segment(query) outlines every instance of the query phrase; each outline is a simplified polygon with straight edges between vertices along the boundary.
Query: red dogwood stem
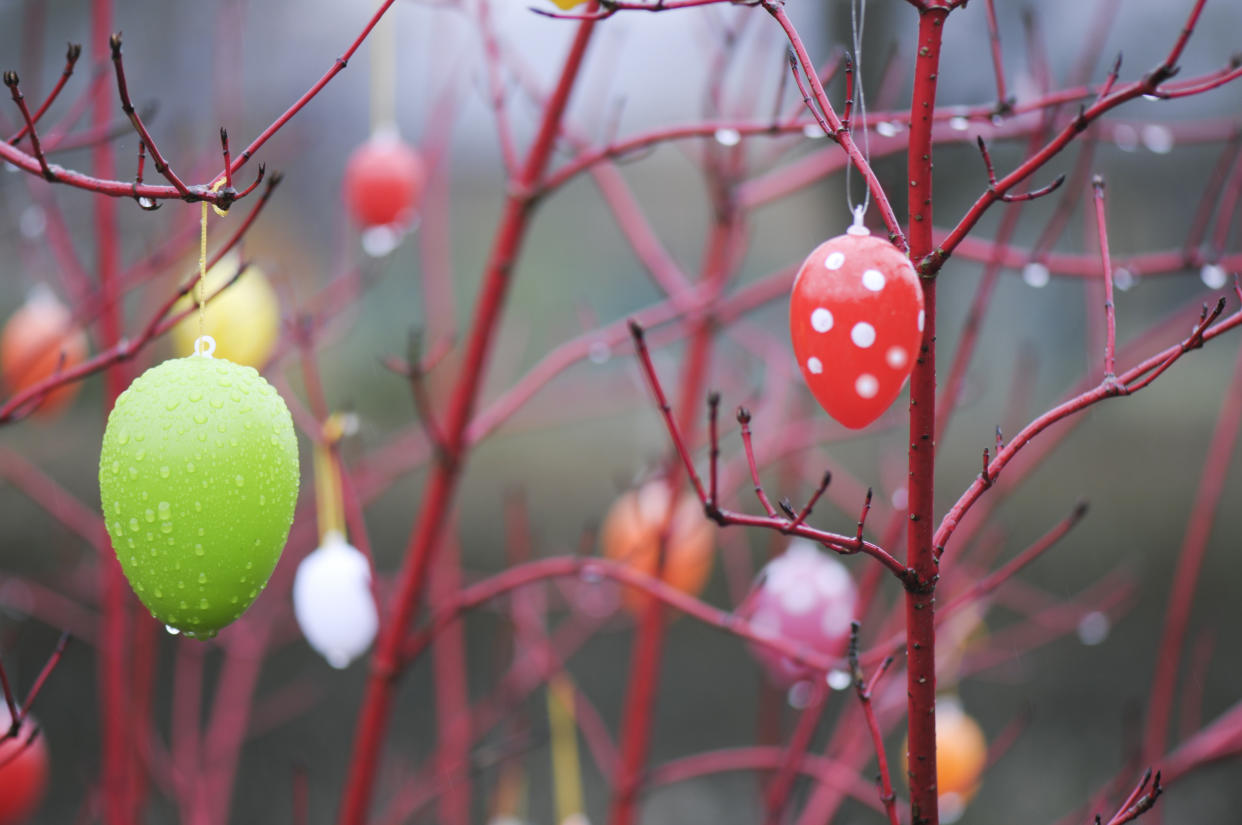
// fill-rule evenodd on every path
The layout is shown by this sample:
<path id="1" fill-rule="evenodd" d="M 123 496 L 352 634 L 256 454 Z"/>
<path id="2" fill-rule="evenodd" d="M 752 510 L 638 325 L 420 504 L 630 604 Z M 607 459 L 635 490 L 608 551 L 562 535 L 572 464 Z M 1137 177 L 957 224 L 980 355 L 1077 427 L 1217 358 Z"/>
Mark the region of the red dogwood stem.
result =
<path id="1" fill-rule="evenodd" d="M 484 276 L 459 378 L 453 389 L 448 413 L 443 420 L 444 447 L 438 453 L 426 487 L 421 512 L 398 577 L 395 595 L 380 633 L 359 718 L 340 819 L 344 825 L 361 825 L 366 820 L 396 682 L 401 670 L 402 647 L 422 590 L 433 549 L 437 545 L 459 481 L 464 460 L 465 432 L 472 413 L 518 254 L 530 219 L 535 189 L 551 156 L 565 110 L 594 28 L 593 20 L 580 23 L 556 87 L 544 109 L 540 127 L 519 178 L 512 183 Z"/>
<path id="2" fill-rule="evenodd" d="M 108 552 L 101 561 L 103 605 L 97 666 L 99 672 L 103 777 L 103 821 L 108 825 L 127 825 L 134 820 L 134 801 L 130 798 L 135 730 L 132 726 L 129 684 L 126 675 L 126 645 L 129 634 L 129 608 L 126 583 L 114 553 Z M 122 333 L 121 308 L 115 297 L 119 258 L 116 201 L 110 198 L 97 198 L 93 204 L 96 239 L 96 268 L 104 311 L 100 316 L 100 349 L 110 348 L 120 340 Z M 93 47 L 103 47 L 109 42 L 113 16 L 111 0 L 93 0 L 91 34 Z M 110 124 L 115 105 L 109 88 L 103 83 L 94 88 L 92 120 L 93 126 L 105 128 Z M 112 142 L 100 141 L 92 152 L 93 171 L 100 177 L 112 178 L 116 169 Z M 124 370 L 118 363 L 105 370 L 106 409 L 110 410 L 126 384 Z"/>
<path id="3" fill-rule="evenodd" d="M 923 278 L 925 317 L 923 341 L 911 378 L 909 421 L 908 483 L 910 522 L 907 538 L 907 564 L 915 573 L 906 584 L 909 781 L 912 825 L 938 825 L 935 722 L 935 700 L 936 694 L 934 600 L 938 566 L 933 553 L 936 383 L 935 360 L 936 308 L 935 279 Z M 908 155 L 908 235 L 911 259 L 917 262 L 932 251 L 932 127 L 944 21 L 949 13 L 946 7 L 921 8 Z"/>

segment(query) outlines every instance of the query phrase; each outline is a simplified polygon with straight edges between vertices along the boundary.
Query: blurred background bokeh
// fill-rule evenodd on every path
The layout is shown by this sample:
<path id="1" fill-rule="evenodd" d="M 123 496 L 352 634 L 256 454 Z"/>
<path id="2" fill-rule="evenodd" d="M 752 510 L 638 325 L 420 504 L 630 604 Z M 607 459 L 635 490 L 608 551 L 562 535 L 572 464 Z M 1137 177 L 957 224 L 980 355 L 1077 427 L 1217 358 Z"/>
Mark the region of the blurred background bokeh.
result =
<path id="1" fill-rule="evenodd" d="M 1093 408 L 1056 452 L 996 509 L 990 533 L 1007 559 L 1087 498 L 1088 519 L 1023 577 L 1050 595 L 1068 598 L 1118 574 L 1133 582 L 1133 594 L 1106 625 L 1058 633 L 1055 641 L 971 676 L 959 686 L 963 701 L 992 737 L 1027 713 L 1024 732 L 990 771 L 961 822 L 1051 822 L 1077 807 L 1127 761 L 1146 704 L 1172 571 L 1239 340 L 1235 334 L 1189 356 L 1144 393 Z M 379 363 L 384 355 L 404 355 L 411 329 L 455 325 L 426 315 L 417 229 L 388 257 L 368 259 L 341 206 L 344 159 L 369 134 L 370 50 L 365 45 L 353 61 L 257 158 L 286 178 L 243 247 L 275 282 L 286 320 L 296 318 L 325 284 L 357 265 L 371 275 L 366 292 L 328 327 L 317 350 L 330 406 L 355 411 L 361 424 L 345 455 L 357 461 L 415 423 L 408 387 Z M 218 126 L 245 144 L 327 69 L 364 23 L 371 4 L 228 0 L 195 3 L 134 1 L 116 7 L 131 92 L 163 149 L 186 179 L 205 180 L 218 169 Z M 529 506 L 537 556 L 571 552 L 619 492 L 665 460 L 669 443 L 627 346 L 601 348 L 558 378 L 472 455 L 455 514 L 465 568 L 471 577 L 503 567 L 505 497 L 520 490 Z M 603 26 L 569 113 L 591 141 L 716 114 L 767 117 L 785 71 L 780 31 L 759 10 L 722 6 L 678 13 L 617 15 Z M 474 2 L 396 4 L 398 125 L 415 144 L 435 126 L 428 121 L 446 88 L 456 101 L 448 150 L 433 173 L 448 180 L 456 328 L 463 330 L 505 193 Z M 558 343 L 660 300 L 589 179 L 582 176 L 540 206 L 520 264 L 484 393 L 484 405 Z M 960 408 L 940 445 L 937 503 L 942 510 L 968 485 L 1018 393 L 1022 423 L 1063 396 L 1100 357 L 1087 346 L 1089 304 L 1082 280 L 1056 277 L 1038 289 L 1007 269 L 987 314 Z M 309 775 L 313 823 L 329 823 L 337 806 L 366 664 L 336 672 L 294 638 L 264 661 L 259 693 L 301 679 L 314 685 L 315 706 L 247 742 L 232 804 L 232 823 L 289 821 L 294 765 Z M 740 642 L 683 619 L 670 628 L 652 760 L 754 741 L 762 675 Z M 75 599 L 95 577 L 94 551 L 9 484 L 0 484 L 0 657 L 18 684 L 29 685 L 60 630 L 25 615 L 32 583 Z M 1180 247 L 1223 144 L 1170 145 L 1167 129 L 1132 143 L 1101 140 L 1091 167 L 1108 180 L 1113 257 Z M 1201 717 L 1209 719 L 1242 698 L 1242 657 L 1238 650 L 1242 461 L 1234 457 L 1194 602 L 1189 639 L 1212 648 L 1202 675 Z M 1093 27 L 1099 2 L 1048 1 L 1033 5 L 1057 85 L 1086 51 L 1096 82 L 1124 49 L 1123 78 L 1136 78 L 1166 52 L 1190 4 L 1126 0 L 1106 32 Z M 36 704 L 53 760 L 53 785 L 37 823 L 80 822 L 99 768 L 96 679 L 91 646 L 74 645 Z M 15 311 L 32 285 L 62 283 L 35 188 L 53 196 L 83 261 L 92 256 L 91 195 L 6 170 L 0 178 L 0 317 Z M 64 112 L 84 89 L 107 44 L 90 42 L 87 3 L 0 0 L 0 67 L 19 70 L 27 96 L 37 101 L 59 74 L 65 41 L 83 42 L 85 58 L 51 117 Z M 620 167 L 662 241 L 687 272 L 698 266 L 710 214 L 698 143 L 663 146 Z M 103 386 L 94 376 L 60 417 L 6 426 L 0 446 L 35 463 L 89 506 L 96 506 Z M 846 225 L 845 181 L 837 174 L 748 215 L 749 245 L 738 284 L 790 265 Z M 728 775 L 655 790 L 645 796 L 645 823 L 754 823 L 762 810 L 757 780 Z M 1186 323 L 1147 346 L 1143 356 L 1171 343 L 1217 295 L 1193 269 L 1134 282 L 1116 298 L 1123 342 L 1177 310 Z M 942 105 L 987 104 L 995 99 L 982 1 L 951 17 L 939 92 Z M 863 78 L 878 83 L 890 58 L 902 61 L 887 90 L 869 87 L 871 106 L 906 103 L 916 18 L 908 4 L 887 2 L 868 6 Z M 572 24 L 537 16 L 518 0 L 495 0 L 489 7 L 499 37 L 546 83 L 560 62 Z M 575 655 L 568 667 L 616 729 L 633 632 L 620 618 Z M 1167 822 L 1236 822 L 1242 799 L 1237 762 L 1211 767 L 1171 788 L 1161 804 Z M 904 438 L 900 428 L 880 427 L 829 447 L 832 458 L 886 499 L 900 494 Z M 435 722 L 426 661 L 403 681 L 390 735 L 392 778 L 434 748 Z M 416 467 L 369 504 L 366 523 L 381 574 L 397 569 L 424 478 Z M 936 162 L 936 227 L 950 227 L 987 184 L 969 131 L 960 144 L 939 146 Z M 1199 98 L 1128 104 L 1115 117 L 1138 125 L 1240 119 L 1242 91 L 1236 84 Z M 1238 48 L 1242 5 L 1212 1 L 1182 62 L 1184 76 L 1216 69 Z M 124 257 L 133 261 L 197 219 L 198 207 L 171 202 L 154 214 L 120 203 Z M 723 336 L 710 366 L 727 408 L 755 397 L 772 365 Z M 946 367 L 980 276 L 980 265 L 953 259 L 940 277 L 940 341 Z M 485 695 L 506 663 L 497 613 L 482 609 L 466 623 L 472 696 Z M 788 9 L 817 59 L 850 42 L 848 3 L 793 2 Z M 523 705 L 533 736 L 520 754 L 527 770 L 529 821 L 553 821 L 542 700 Z M 1018 3 L 998 8 L 1011 88 L 1021 101 L 1034 93 Z M 188 245 L 150 288 L 133 292 L 125 307 L 129 333 L 193 266 Z M 707 91 L 722 33 L 749 14 L 734 60 L 725 65 L 723 113 L 713 113 Z M 1088 196 L 1081 195 L 1057 249 L 1092 251 Z M 514 82 L 506 80 L 507 112 L 524 147 L 538 113 Z M 819 470 L 774 466 L 769 476 L 777 494 L 805 498 Z M 191 641 L 163 640 L 156 684 L 158 725 L 168 724 L 173 646 Z M 1029 249 L 1057 203 L 1055 198 L 1028 207 L 1013 242 Z M 784 308 L 779 300 L 748 314 L 745 320 L 784 341 Z M 876 161 L 902 215 L 904 155 Z M 589 811 L 602 819 L 608 796 L 589 758 L 584 767 Z M 756 568 L 771 547 L 771 536 L 740 533 L 728 542 L 749 548 Z M 816 523 L 849 533 L 856 515 L 824 506 Z M 733 605 L 724 575 L 717 568 L 704 598 L 725 608 Z M 677 344 L 658 351 L 657 368 L 674 382 L 682 350 Z M 138 144 L 125 132 L 114 141 L 121 170 L 131 169 Z M 1013 168 L 1022 140 L 992 146 L 999 169 Z M 773 143 L 757 136 L 744 144 L 759 173 Z M 836 822 L 879 822 L 876 813 L 846 804 Z M 1036 184 L 1072 168 L 1077 148 L 1052 161 Z M 782 163 L 823 146 L 802 136 L 791 141 Z M 295 393 L 302 387 L 295 359 L 277 364 Z M 147 822 L 176 822 L 173 806 L 156 802 Z M 144 367 L 172 353 L 158 340 L 137 361 Z M 88 168 L 88 151 L 56 155 L 65 167 Z M 282 564 L 294 563 L 314 547 L 308 531 Z M 1002 606 L 986 618 L 993 632 L 1015 620 Z M 993 208 L 977 232 L 990 238 L 1001 213 Z M 780 429 L 782 420 L 755 416 L 756 433 Z M 490 772 L 475 784 L 481 822 Z M 788 408 L 810 415 L 813 403 L 801 394 Z M 737 454 L 736 432 L 729 426 L 725 452 Z M 756 509 L 743 488 L 733 505 Z M 212 220 L 214 238 L 235 218 Z M 70 606 L 94 622 L 93 605 Z M 18 119 L 5 100 L 5 130 Z"/>

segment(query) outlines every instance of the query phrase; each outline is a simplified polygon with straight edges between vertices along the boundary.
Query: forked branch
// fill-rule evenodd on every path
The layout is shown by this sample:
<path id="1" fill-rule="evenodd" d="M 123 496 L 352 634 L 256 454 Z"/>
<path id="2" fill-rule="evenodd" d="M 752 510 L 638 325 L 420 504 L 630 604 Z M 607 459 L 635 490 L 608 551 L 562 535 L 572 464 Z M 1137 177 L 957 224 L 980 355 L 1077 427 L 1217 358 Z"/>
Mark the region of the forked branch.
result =
<path id="1" fill-rule="evenodd" d="M 642 369 L 678 454 L 708 517 L 721 526 L 740 525 L 772 529 L 784 534 L 810 539 L 841 555 L 863 553 L 876 559 L 907 585 L 911 584 L 911 572 L 883 548 L 862 538 L 862 526 L 870 506 L 869 498 L 864 505 L 857 535 L 849 536 L 816 529 L 805 524 L 805 518 L 830 481 L 830 475 L 826 475 L 821 485 L 797 514 L 778 514 L 760 485 L 749 429 L 750 413 L 742 407 L 737 417 L 742 427 L 742 439 L 756 494 L 765 510 L 766 516 L 754 516 L 722 508 L 705 490 L 680 428 L 675 420 L 647 348 L 643 327 L 631 319 L 630 328 Z M 719 445 L 712 441 L 710 476 L 715 476 Z"/>

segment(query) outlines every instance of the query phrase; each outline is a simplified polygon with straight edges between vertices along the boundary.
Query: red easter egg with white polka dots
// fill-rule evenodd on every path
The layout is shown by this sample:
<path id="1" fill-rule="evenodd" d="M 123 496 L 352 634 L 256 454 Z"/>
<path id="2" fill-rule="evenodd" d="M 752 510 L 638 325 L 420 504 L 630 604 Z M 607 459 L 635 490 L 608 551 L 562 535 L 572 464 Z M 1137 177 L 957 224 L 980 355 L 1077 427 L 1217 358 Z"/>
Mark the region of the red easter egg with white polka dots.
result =
<path id="1" fill-rule="evenodd" d="M 848 428 L 861 429 L 877 419 L 895 400 L 912 370 L 921 341 L 924 322 L 923 294 L 919 280 L 908 258 L 887 241 L 872 236 L 858 224 L 845 234 L 828 240 L 815 249 L 801 266 L 794 284 L 790 304 L 790 326 L 793 347 L 800 369 L 813 395 L 828 414 Z"/>
<path id="2" fill-rule="evenodd" d="M 780 638 L 825 656 L 840 656 L 846 651 L 858 595 L 856 586 L 845 565 L 807 540 L 792 541 L 783 554 L 770 561 L 759 574 L 753 589 L 738 611 L 750 623 L 757 634 L 772 638 Z M 773 682 L 784 687 L 811 677 L 806 668 L 760 644 L 752 644 L 749 648 Z"/>

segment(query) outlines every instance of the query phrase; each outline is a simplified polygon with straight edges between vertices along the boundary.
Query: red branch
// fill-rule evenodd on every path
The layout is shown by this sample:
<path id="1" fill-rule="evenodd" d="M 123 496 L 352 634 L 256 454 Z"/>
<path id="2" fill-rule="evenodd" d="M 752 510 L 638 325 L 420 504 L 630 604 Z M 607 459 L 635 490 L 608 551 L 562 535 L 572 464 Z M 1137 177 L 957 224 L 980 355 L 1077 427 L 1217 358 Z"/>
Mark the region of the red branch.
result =
<path id="1" fill-rule="evenodd" d="M 401 646 L 424 584 L 426 572 L 460 478 L 466 429 L 474 406 L 520 248 L 531 215 L 532 191 L 542 176 L 554 148 L 557 132 L 593 32 L 593 22 L 585 21 L 580 24 L 557 85 L 544 110 L 539 130 L 506 204 L 496 235 L 496 244 L 488 260 L 461 369 L 443 425 L 446 447 L 437 457 L 425 493 L 416 529 L 411 535 L 393 599 L 381 627 L 357 727 L 355 743 L 341 811 L 341 825 L 363 825 L 369 809 L 378 761 L 400 665 Z"/>

